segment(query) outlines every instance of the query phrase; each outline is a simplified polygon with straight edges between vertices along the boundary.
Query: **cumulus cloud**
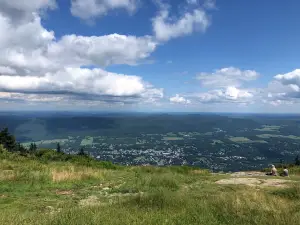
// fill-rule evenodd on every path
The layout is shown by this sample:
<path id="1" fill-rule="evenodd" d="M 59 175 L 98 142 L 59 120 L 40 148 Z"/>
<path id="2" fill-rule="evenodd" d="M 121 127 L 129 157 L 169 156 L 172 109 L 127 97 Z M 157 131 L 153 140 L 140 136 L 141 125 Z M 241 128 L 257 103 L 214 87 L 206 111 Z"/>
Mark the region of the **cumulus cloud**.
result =
<path id="1" fill-rule="evenodd" d="M 87 20 L 91 19 L 105 15 L 108 11 L 116 9 L 124 9 L 131 13 L 136 9 L 137 5 L 137 0 L 72 0 L 71 3 L 71 14 L 82 19 Z"/>
<path id="2" fill-rule="evenodd" d="M 127 64 L 134 65 L 138 61 L 146 58 L 156 49 L 157 43 L 153 41 L 151 37 L 147 36 L 142 37 L 128 36 L 116 34 L 110 34 L 112 35 L 98 36 L 92 36 L 88 37 L 84 36 L 68 35 L 62 37 L 62 39 L 57 42 L 52 43 L 49 47 L 48 52 L 49 57 L 54 60 L 59 56 L 59 60 L 55 63 L 60 63 L 71 66 L 78 65 L 93 65 L 106 66 L 114 64 Z"/>
<path id="3" fill-rule="evenodd" d="M 198 101 L 202 103 L 226 103 L 224 102 L 231 103 L 249 103 L 253 101 L 254 95 L 254 91 L 249 90 L 245 89 L 239 89 L 235 87 L 231 86 L 224 89 L 220 89 L 212 90 L 207 92 L 197 93 L 190 96 L 193 97 Z"/>
<path id="4" fill-rule="evenodd" d="M 233 67 L 227 67 L 229 68 L 224 68 L 217 70 L 213 73 L 200 73 L 196 78 L 200 81 L 203 86 L 208 87 L 222 87 L 233 86 L 237 87 L 241 86 L 243 82 L 245 82 L 255 80 L 259 77 L 259 73 L 253 70 L 243 70 Z"/>
<path id="5" fill-rule="evenodd" d="M 57 5 L 55 0 L 28 0 L 24 1 L 18 0 L 1 0 L 0 3 L 0 13 L 5 16 L 7 17 L 16 23 L 22 23 L 25 21 L 23 20 L 31 19 L 33 15 L 31 14 L 34 12 L 40 12 L 43 10 L 51 9 L 55 9 Z"/>
<path id="6" fill-rule="evenodd" d="M 55 93 L 60 94 L 60 93 L 97 95 L 112 96 L 139 96 L 146 95 L 149 91 L 155 94 L 156 89 L 154 89 L 141 79 L 141 77 L 118 74 L 108 72 L 101 69 L 66 68 L 66 69 L 53 73 L 46 73 L 46 75 L 41 77 L 37 76 L 0 76 L 0 90 L 7 92 L 34 93 Z"/>
<path id="7" fill-rule="evenodd" d="M 216 0 L 206 0 L 204 4 L 204 7 L 208 9 L 215 9 L 216 7 Z"/>
<path id="8" fill-rule="evenodd" d="M 87 36 L 65 35 L 60 40 L 56 40 L 53 31 L 49 31 L 42 27 L 40 17 L 36 15 L 26 23 L 17 25 L 13 24 L 10 19 L 0 14 L 0 45 L 0 65 L 7 66 L 16 69 L 20 69 L 19 73 L 28 74 L 28 70 L 34 73 L 57 70 L 65 66 L 79 67 L 83 65 L 108 66 L 114 64 L 128 64 L 133 65 L 146 58 L 156 49 L 157 43 L 153 41 L 151 37 L 147 36 L 143 37 L 139 37 L 114 34 L 102 36 Z"/>
<path id="9" fill-rule="evenodd" d="M 7 66 L 0 66 L 0 75 L 4 74 L 8 74 L 11 75 L 16 74 L 16 70 L 13 69 Z"/>
<path id="10" fill-rule="evenodd" d="M 216 1 L 214 0 L 204 0 L 204 2 L 203 7 L 209 9 L 214 9 L 215 7 Z M 200 2 L 203 2 L 203 0 L 186 0 L 187 4 L 192 5 L 199 5 Z"/>
<path id="11" fill-rule="evenodd" d="M 170 12 L 169 7 L 165 5 L 161 5 L 161 9 L 156 17 L 152 19 L 153 30 L 156 38 L 161 41 L 167 41 L 173 38 L 189 35 L 196 31 L 205 32 L 208 27 L 209 27 L 210 23 L 210 19 L 206 12 L 200 7 L 194 9 L 190 12 L 186 10 L 180 17 L 176 19 L 172 19 L 170 16 Z"/>
<path id="12" fill-rule="evenodd" d="M 293 71 L 285 74 L 279 74 L 275 76 L 275 80 L 279 81 L 281 84 L 286 85 L 287 85 L 293 89 L 293 91 L 298 92 L 300 92 L 300 69 L 297 69 Z"/>
<path id="13" fill-rule="evenodd" d="M 300 69 L 297 69 L 293 71 L 285 74 L 279 74 L 275 76 L 273 81 L 269 82 L 268 86 L 265 89 L 265 95 L 262 101 L 267 104 L 270 104 L 274 106 L 285 105 L 287 105 L 299 103 L 300 93 Z"/>
<path id="14" fill-rule="evenodd" d="M 55 39 L 54 32 L 48 31 L 41 26 L 41 20 L 39 16 L 35 14 L 32 18 L 27 21 L 27 23 L 17 24 L 12 21 L 9 17 L 5 17 L 0 12 L 0 34 L 1 32 L 0 41 L 0 66 L 5 67 L 9 67 L 15 70 L 27 70 L 36 67 L 38 68 L 43 67 L 47 67 L 51 64 L 50 60 L 45 57 L 45 53 L 49 44 Z"/>
<path id="15" fill-rule="evenodd" d="M 191 101 L 183 97 L 178 95 L 177 93 L 174 97 L 172 97 L 169 99 L 171 103 L 187 104 L 190 104 L 191 102 Z"/>
<path id="16" fill-rule="evenodd" d="M 0 92 L 0 100 L 18 101 L 22 101 L 39 102 L 57 102 L 62 100 L 66 97 L 64 96 L 56 96 L 44 94 L 28 94 L 9 92 Z"/>
<path id="17" fill-rule="evenodd" d="M 163 89 L 155 88 L 138 76 L 112 73 L 100 68 L 92 69 L 83 69 L 83 67 L 104 67 L 115 64 L 124 64 L 135 65 L 141 60 L 145 59 L 155 50 L 157 43 L 149 36 L 140 37 L 115 34 L 100 36 L 90 36 L 64 35 L 60 39 L 56 39 L 54 31 L 48 30 L 43 27 L 40 14 L 42 10 L 56 7 L 55 1 L 50 0 L 16 1 L 5 1 L 0 1 L 0 6 L 4 6 L 0 10 L 0 89 L 1 93 L 0 100 L 5 98 L 15 101 L 46 102 L 87 101 L 97 103 L 109 102 L 129 104 L 134 102 L 143 101 L 154 102 L 163 97 Z M 24 17 L 19 21 L 15 14 L 15 10 L 24 12 Z"/>

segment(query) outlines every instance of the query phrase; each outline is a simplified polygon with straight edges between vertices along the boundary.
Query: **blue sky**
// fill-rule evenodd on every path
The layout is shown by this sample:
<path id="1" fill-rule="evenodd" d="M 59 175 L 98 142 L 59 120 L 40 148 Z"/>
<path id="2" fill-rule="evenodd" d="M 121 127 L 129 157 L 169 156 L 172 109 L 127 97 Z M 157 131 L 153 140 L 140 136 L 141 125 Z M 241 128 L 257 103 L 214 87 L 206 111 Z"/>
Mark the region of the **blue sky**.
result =
<path id="1" fill-rule="evenodd" d="M 128 111 L 250 112 L 299 112 L 300 84 L 300 30 L 300 2 L 296 0 L 285 1 L 281 0 L 249 1 L 233 0 L 229 1 L 213 0 L 84 0 L 29 0 L 25 2 L 14 0 L 0 0 L 0 55 L 0 105 L 3 110 L 71 110 Z"/>

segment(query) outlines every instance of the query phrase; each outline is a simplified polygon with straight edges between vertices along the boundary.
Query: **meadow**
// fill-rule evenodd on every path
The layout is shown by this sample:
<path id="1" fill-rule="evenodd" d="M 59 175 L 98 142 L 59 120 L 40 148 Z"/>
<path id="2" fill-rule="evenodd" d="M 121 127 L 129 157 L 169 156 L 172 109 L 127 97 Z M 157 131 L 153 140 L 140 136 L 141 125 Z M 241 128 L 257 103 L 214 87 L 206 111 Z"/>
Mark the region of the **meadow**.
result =
<path id="1" fill-rule="evenodd" d="M 300 220 L 300 204 L 299 167 L 294 167 L 293 176 L 288 179 L 295 181 L 282 188 L 238 185 L 221 185 L 215 183 L 219 180 L 229 178 L 231 174 L 213 174 L 206 170 L 190 167 L 161 167 L 141 166 L 137 167 L 115 166 L 109 163 L 99 162 L 84 157 L 74 156 L 72 160 L 62 161 L 62 157 L 67 157 L 52 151 L 46 151 L 35 154 L 37 156 L 22 156 L 16 153 L 10 153 L 0 147 L 0 224 L 47 224 L 51 225 L 82 224 L 88 225 L 139 224 L 151 225 L 162 224 L 186 224 L 225 225 L 239 224 L 243 225 L 264 224 L 281 224 L 298 225 Z"/>

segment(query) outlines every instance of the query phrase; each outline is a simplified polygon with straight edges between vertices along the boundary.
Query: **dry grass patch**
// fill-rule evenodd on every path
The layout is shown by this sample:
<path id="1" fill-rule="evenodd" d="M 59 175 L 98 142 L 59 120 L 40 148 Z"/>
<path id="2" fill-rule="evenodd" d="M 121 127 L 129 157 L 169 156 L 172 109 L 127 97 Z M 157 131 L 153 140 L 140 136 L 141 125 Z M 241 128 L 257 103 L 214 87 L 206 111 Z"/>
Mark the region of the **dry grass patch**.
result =
<path id="1" fill-rule="evenodd" d="M 190 174 L 191 173 L 193 174 L 206 175 L 210 175 L 210 173 L 206 170 L 202 170 L 199 169 L 195 170 L 191 170 Z"/>
<path id="2" fill-rule="evenodd" d="M 15 180 L 16 175 L 15 174 L 13 170 L 1 170 L 0 173 L 0 181 L 11 180 Z"/>
<path id="3" fill-rule="evenodd" d="M 93 179 L 99 179 L 103 178 L 104 172 L 101 170 L 97 170 L 90 168 L 76 168 L 72 166 L 69 167 L 62 170 L 55 169 L 51 169 L 52 180 L 55 182 L 66 181 L 78 180 Z"/>
<path id="4" fill-rule="evenodd" d="M 286 200 L 284 199 L 266 195 L 264 192 L 253 190 L 255 189 L 249 189 L 249 191 L 244 191 L 238 192 L 233 196 L 231 197 L 233 201 L 228 201 L 230 200 L 230 196 L 226 193 L 220 196 L 220 199 L 224 206 L 225 208 L 226 206 L 230 207 L 230 210 L 242 213 L 253 210 L 258 210 L 262 212 L 270 212 L 274 214 L 275 215 L 282 211 L 284 209 L 289 208 L 287 207 L 290 203 Z M 224 201 L 229 203 L 228 205 L 224 205 Z"/>

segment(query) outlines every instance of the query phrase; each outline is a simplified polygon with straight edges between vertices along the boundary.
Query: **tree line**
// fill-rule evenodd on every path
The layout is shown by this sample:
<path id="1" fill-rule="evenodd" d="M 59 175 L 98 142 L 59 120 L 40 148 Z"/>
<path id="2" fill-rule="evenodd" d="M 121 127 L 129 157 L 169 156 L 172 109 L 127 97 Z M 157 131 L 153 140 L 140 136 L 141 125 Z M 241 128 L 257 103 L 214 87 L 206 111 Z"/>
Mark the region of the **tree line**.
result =
<path id="1" fill-rule="evenodd" d="M 12 152 L 18 152 L 22 155 L 27 154 L 34 153 L 39 150 L 38 149 L 37 145 L 35 143 L 31 143 L 29 147 L 27 148 L 22 145 L 20 144 L 22 143 L 17 142 L 15 136 L 9 133 L 9 132 L 8 128 L 3 128 L 0 132 L 0 145 L 2 145 L 7 151 Z M 84 156 L 88 155 L 85 152 L 83 148 L 80 148 L 77 155 Z M 56 151 L 59 153 L 63 154 L 61 147 L 59 143 L 57 143 Z"/>

